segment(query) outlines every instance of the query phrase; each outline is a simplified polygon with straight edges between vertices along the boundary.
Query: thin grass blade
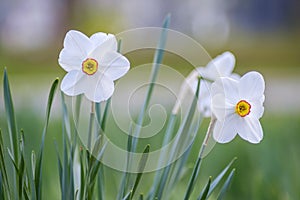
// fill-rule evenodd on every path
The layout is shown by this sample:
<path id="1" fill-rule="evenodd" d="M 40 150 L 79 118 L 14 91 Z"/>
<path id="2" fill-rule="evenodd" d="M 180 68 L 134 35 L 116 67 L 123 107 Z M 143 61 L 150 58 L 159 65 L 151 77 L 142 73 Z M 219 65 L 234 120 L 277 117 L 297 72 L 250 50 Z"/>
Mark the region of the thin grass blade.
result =
<path id="1" fill-rule="evenodd" d="M 224 184 L 221 189 L 220 193 L 217 199 L 218 200 L 224 199 L 223 198 L 227 191 L 229 187 L 235 173 L 235 169 L 232 169 L 232 170 L 226 180 Z"/>
<path id="2" fill-rule="evenodd" d="M 178 144 L 180 140 L 181 140 L 183 135 L 186 135 L 183 133 L 188 133 L 189 129 L 190 131 L 190 126 L 193 120 L 194 114 L 196 109 L 198 98 L 200 86 L 200 79 L 198 82 L 196 93 L 194 97 L 188 113 L 185 117 L 183 122 L 180 126 L 175 139 L 174 145 L 171 150 L 170 157 L 169 159 L 171 164 L 172 159 L 176 156 L 176 154 L 178 151 Z M 169 175 L 171 169 L 171 165 L 168 165 L 163 171 L 163 173 L 161 179 L 160 184 L 157 191 L 155 193 L 155 198 L 162 199 L 163 191 L 164 193 L 165 188 Z"/>
<path id="3" fill-rule="evenodd" d="M 138 172 L 134 185 L 132 189 L 131 198 L 129 199 L 132 199 L 135 193 L 141 179 L 147 162 L 149 154 L 148 154 L 150 150 L 150 145 L 147 145 L 144 150 L 140 161 L 138 167 Z"/>
<path id="4" fill-rule="evenodd" d="M 231 166 L 237 158 L 235 158 L 237 157 L 233 158 L 229 164 L 223 169 L 219 175 L 215 178 L 211 184 L 210 189 L 208 193 L 207 197 L 209 197 L 219 183 L 223 178 L 224 176 L 228 171 Z"/>
<path id="5" fill-rule="evenodd" d="M 44 127 L 42 135 L 42 138 L 40 148 L 36 161 L 35 172 L 35 182 L 36 194 L 36 198 L 39 200 L 42 198 L 42 186 L 41 188 L 42 180 L 42 162 L 44 146 L 45 136 L 47 132 L 49 121 L 50 113 L 54 97 L 57 86 L 59 81 L 58 77 L 53 83 L 50 90 L 48 98 L 48 100 L 46 112 L 46 118 Z"/>
<path id="6" fill-rule="evenodd" d="M 209 178 L 208 182 L 203 190 L 197 199 L 198 200 L 203 200 L 207 199 L 207 196 L 210 188 L 212 177 L 209 177 Z"/>
<path id="7" fill-rule="evenodd" d="M 4 150 L 4 146 L 2 136 L 2 132 L 0 128 L 0 168 L 1 178 L 2 182 L 0 186 L 3 192 L 3 195 L 6 195 L 10 200 L 10 190 L 8 178 L 6 168 L 5 161 Z"/>
<path id="8" fill-rule="evenodd" d="M 169 27 L 170 19 L 170 15 L 167 15 L 164 20 L 162 30 L 158 44 L 157 48 L 156 49 L 154 58 L 153 63 L 152 70 L 150 78 L 150 82 L 143 105 L 139 114 L 137 123 L 135 127 L 133 142 L 132 148 L 134 153 L 136 150 L 137 144 L 139 136 L 142 126 L 144 120 L 144 116 L 149 104 L 152 94 L 157 77 L 159 69 L 160 69 L 160 65 L 162 62 L 165 47 L 167 39 L 167 28 Z"/>
<path id="9" fill-rule="evenodd" d="M 5 68 L 4 72 L 3 87 L 4 97 L 5 109 L 7 118 L 8 128 L 10 138 L 11 146 L 11 151 L 15 162 L 18 163 L 18 159 L 19 157 L 18 155 L 19 149 L 18 140 L 19 142 L 18 136 L 17 127 L 14 110 L 13 102 L 12 98 L 11 93 L 8 76 L 7 71 Z"/>

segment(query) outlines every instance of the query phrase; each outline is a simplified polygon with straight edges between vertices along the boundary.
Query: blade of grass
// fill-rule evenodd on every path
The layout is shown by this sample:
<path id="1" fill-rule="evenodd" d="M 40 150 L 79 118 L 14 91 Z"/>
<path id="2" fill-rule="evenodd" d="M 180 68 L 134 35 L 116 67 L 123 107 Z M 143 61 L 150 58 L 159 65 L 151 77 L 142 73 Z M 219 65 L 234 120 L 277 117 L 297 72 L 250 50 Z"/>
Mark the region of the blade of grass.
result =
<path id="1" fill-rule="evenodd" d="M 211 181 L 212 177 L 210 175 L 208 182 L 203 190 L 197 199 L 198 200 L 206 200 L 208 196 L 209 188 L 210 190 Z"/>
<path id="2" fill-rule="evenodd" d="M 188 146 L 187 150 L 183 149 L 179 151 L 183 151 L 185 150 L 184 154 L 181 157 L 173 166 L 172 176 L 170 179 L 169 183 L 169 187 L 170 189 L 174 187 L 174 186 L 181 177 L 182 175 L 182 170 L 184 169 L 184 165 L 185 165 L 188 159 L 188 155 L 189 156 L 197 134 L 198 130 L 203 119 L 203 118 L 200 112 L 196 117 L 195 115 L 191 125 L 186 138 L 185 137 L 184 145 L 181 146 L 184 147 Z"/>
<path id="3" fill-rule="evenodd" d="M 215 178 L 211 184 L 210 189 L 208 193 L 207 197 L 209 197 L 219 183 L 227 172 L 233 163 L 237 158 L 235 158 L 237 157 L 233 158 L 229 164 L 223 169 L 219 175 Z"/>
<path id="4" fill-rule="evenodd" d="M 133 140 L 132 133 L 133 135 L 132 123 L 130 123 L 129 131 L 128 131 L 127 146 L 127 157 L 126 166 L 126 170 L 127 171 L 123 172 L 123 176 L 121 182 L 119 191 L 117 197 L 117 199 L 122 199 L 122 198 L 125 194 L 129 185 L 129 176 L 130 174 L 128 173 L 131 161 L 132 143 L 132 138 Z"/>
<path id="5" fill-rule="evenodd" d="M 219 200 L 223 199 L 224 196 L 229 187 L 235 173 L 235 169 L 232 169 L 232 170 L 226 180 L 224 184 L 221 189 L 220 193 L 217 199 L 218 200 Z"/>
<path id="6" fill-rule="evenodd" d="M 131 196 L 132 192 L 131 190 L 130 192 L 125 195 L 123 199 L 122 197 L 122 200 L 129 200 Z"/>
<path id="7" fill-rule="evenodd" d="M 58 146 L 57 142 L 55 140 L 54 143 L 57 157 L 58 166 L 59 178 L 60 182 L 61 194 L 62 199 L 65 199 L 64 195 L 65 193 L 64 187 L 63 174 L 63 169 L 62 164 L 59 153 Z"/>
<path id="8" fill-rule="evenodd" d="M 41 187 L 42 181 L 42 166 L 43 152 L 44 148 L 45 136 L 47 132 L 49 121 L 50 113 L 54 97 L 55 92 L 57 88 L 58 82 L 59 82 L 58 78 L 56 78 L 52 85 L 49 93 L 47 106 L 46 113 L 46 118 L 44 128 L 43 130 L 41 143 L 39 152 L 37 157 L 35 169 L 35 182 L 36 194 L 36 198 L 39 200 L 42 198 L 42 185 Z"/>
<path id="9" fill-rule="evenodd" d="M 1 199 L 5 199 L 3 187 L 4 187 L 4 185 L 2 181 L 2 174 L 0 170 L 0 197 Z"/>
<path id="10" fill-rule="evenodd" d="M 182 138 L 182 136 L 186 134 L 183 133 L 188 133 L 189 129 L 190 129 L 190 125 L 192 122 L 196 108 L 197 104 L 200 87 L 200 78 L 198 81 L 196 93 L 194 97 L 188 113 L 185 117 L 183 123 L 181 124 L 177 133 L 173 147 L 172 147 L 169 159 L 169 163 L 170 163 L 176 155 L 178 148 L 178 143 Z M 155 193 L 155 198 L 162 199 L 162 196 L 168 179 L 169 173 L 171 169 L 171 164 L 169 164 L 163 171 L 163 173 L 161 179 L 160 184 L 157 191 Z"/>
<path id="11" fill-rule="evenodd" d="M 140 193 L 139 200 L 143 200 L 144 198 L 144 196 L 145 195 L 141 194 Z"/>
<path id="12" fill-rule="evenodd" d="M 5 161 L 4 150 L 4 146 L 2 136 L 2 132 L 0 128 L 0 169 L 2 180 L 1 189 L 2 189 L 4 193 L 2 194 L 4 195 L 9 199 L 11 199 L 10 194 L 11 190 L 10 190 L 8 178 L 6 168 Z"/>
<path id="13" fill-rule="evenodd" d="M 152 70 L 150 78 L 150 84 L 147 91 L 146 95 L 145 100 L 139 114 L 137 123 L 135 127 L 135 128 L 132 148 L 134 153 L 135 152 L 139 136 L 142 126 L 144 120 L 144 116 L 149 104 L 152 94 L 157 77 L 159 69 L 160 69 L 160 65 L 162 62 L 163 57 L 164 53 L 164 49 L 166 44 L 167 36 L 167 28 L 169 27 L 170 19 L 170 15 L 167 15 L 164 20 L 161 34 L 159 40 L 158 45 L 156 49 L 154 58 L 153 63 Z"/>
<path id="14" fill-rule="evenodd" d="M 36 159 L 36 155 L 34 151 L 32 151 L 31 154 L 31 171 L 30 175 L 31 179 L 30 177 L 31 193 L 31 200 L 36 200 L 36 194 L 35 179 L 35 173 Z"/>
<path id="15" fill-rule="evenodd" d="M 193 171 L 188 184 L 187 190 L 185 195 L 184 200 L 188 200 L 193 191 L 194 187 L 195 184 L 198 177 L 198 176 L 200 169 L 202 161 L 202 155 L 207 144 L 208 139 L 212 133 L 216 120 L 214 117 L 212 117 L 209 125 L 208 128 L 206 135 L 203 142 L 197 159 L 196 164 L 194 167 Z M 199 81 L 200 83 L 200 80 Z"/>
<path id="16" fill-rule="evenodd" d="M 25 167 L 25 163 L 24 154 L 25 148 L 24 150 L 25 146 L 24 145 L 25 139 L 23 130 L 21 130 L 21 134 L 20 149 L 20 154 L 21 156 L 18 168 L 19 169 L 18 171 L 19 181 L 18 188 L 19 186 L 18 192 L 19 190 L 19 199 L 22 199 L 23 191 L 24 178 L 23 175 L 24 177 Z"/>
<path id="17" fill-rule="evenodd" d="M 165 136 L 163 142 L 162 146 L 168 145 L 167 144 L 170 140 L 173 133 L 177 118 L 177 115 L 172 113 L 170 117 L 168 122 Z M 155 191 L 156 191 L 158 186 L 160 182 L 160 178 L 162 174 L 162 170 L 157 170 L 155 175 L 154 182 L 155 183 L 153 183 L 148 196 L 147 199 L 149 200 L 154 198 Z M 158 165 L 159 168 L 160 163 L 164 162 L 163 161 L 164 158 L 165 160 L 166 153 L 161 153 L 159 158 Z"/>
<path id="18" fill-rule="evenodd" d="M 9 135 L 10 137 L 11 147 L 11 151 L 15 162 L 18 163 L 18 151 L 19 153 L 18 143 L 19 139 L 18 138 L 17 126 L 14 111 L 13 101 L 12 98 L 11 93 L 8 76 L 7 74 L 7 70 L 5 68 L 4 73 L 3 85 L 4 99 L 5 107 L 7 119 Z"/>
<path id="19" fill-rule="evenodd" d="M 18 163 L 19 156 L 18 155 L 19 150 L 18 141 L 18 136 L 16 120 L 14 110 L 13 102 L 12 98 L 11 93 L 8 76 L 6 68 L 4 70 L 3 87 L 5 108 L 9 135 L 11 147 L 12 156 L 15 163 Z M 13 185 L 17 185 L 18 181 L 18 177 L 16 172 L 13 172 L 13 181 L 14 179 Z M 14 189 L 13 196 L 17 197 L 19 192 L 17 191 L 18 187 L 14 187 Z"/>
<path id="20" fill-rule="evenodd" d="M 150 149 L 150 145 L 148 144 L 145 148 L 142 155 L 141 159 L 138 166 L 138 173 L 133 187 L 131 191 L 132 191 L 130 197 L 130 199 L 132 199 L 135 193 L 141 179 L 147 162 Z"/>

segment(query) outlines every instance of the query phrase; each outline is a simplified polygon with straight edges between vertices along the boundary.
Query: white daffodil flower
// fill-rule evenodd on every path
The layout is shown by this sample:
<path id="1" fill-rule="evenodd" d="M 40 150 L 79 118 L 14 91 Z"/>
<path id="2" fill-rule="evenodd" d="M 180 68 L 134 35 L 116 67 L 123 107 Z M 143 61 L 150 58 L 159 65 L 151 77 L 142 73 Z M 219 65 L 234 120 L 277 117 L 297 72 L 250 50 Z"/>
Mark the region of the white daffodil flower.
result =
<path id="1" fill-rule="evenodd" d="M 64 48 L 61 50 L 58 61 L 61 67 L 68 72 L 62 81 L 61 85 L 61 89 L 66 95 L 73 96 L 84 94 L 91 102 L 100 102 L 106 100 L 112 96 L 114 89 L 114 80 L 118 79 L 126 74 L 130 67 L 130 63 L 124 56 L 117 52 L 117 41 L 114 35 L 99 32 L 92 35 L 90 38 L 78 31 L 72 30 L 66 34 L 64 41 Z"/>
<path id="2" fill-rule="evenodd" d="M 222 77 L 213 83 L 211 88 L 212 96 L 212 109 L 213 115 L 217 120 L 213 132 L 213 136 L 216 141 L 220 143 L 226 143 L 232 141 L 237 134 L 243 139 L 252 143 L 259 143 L 263 137 L 263 131 L 259 120 L 262 116 L 264 111 L 263 103 L 265 98 L 264 94 L 265 84 L 263 77 L 259 72 L 249 72 L 243 76 L 238 80 L 226 77 Z"/>
<path id="3" fill-rule="evenodd" d="M 198 77 L 201 77 L 198 105 L 198 110 L 202 113 L 204 117 L 210 117 L 211 115 L 210 102 L 211 104 L 211 93 L 210 91 L 211 85 L 217 78 L 222 77 L 226 77 L 239 78 L 239 75 L 235 74 L 232 74 L 235 64 L 235 58 L 233 54 L 229 52 L 225 52 L 212 60 L 204 67 L 199 67 L 192 71 L 186 79 L 185 84 L 181 89 L 183 92 L 187 90 L 187 87 L 190 87 L 195 94 L 197 87 Z M 185 95 L 180 95 L 183 96 Z"/>

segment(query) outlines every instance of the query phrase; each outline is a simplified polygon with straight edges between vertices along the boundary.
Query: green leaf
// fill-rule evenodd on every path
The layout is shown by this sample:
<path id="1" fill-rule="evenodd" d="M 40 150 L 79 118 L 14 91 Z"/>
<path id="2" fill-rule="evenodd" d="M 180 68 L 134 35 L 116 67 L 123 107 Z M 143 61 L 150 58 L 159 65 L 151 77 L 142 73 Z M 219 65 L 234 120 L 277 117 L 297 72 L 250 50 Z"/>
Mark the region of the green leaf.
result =
<path id="1" fill-rule="evenodd" d="M 121 199 L 125 194 L 129 185 L 130 174 L 128 173 L 132 158 L 131 159 L 132 145 L 133 136 L 132 138 L 133 130 L 133 125 L 134 124 L 130 123 L 129 131 L 128 131 L 127 146 L 127 157 L 126 166 L 126 170 L 127 171 L 123 172 L 123 176 L 121 182 L 119 191 L 117 197 L 117 199 Z"/>
<path id="2" fill-rule="evenodd" d="M 145 195 L 141 194 L 140 193 L 139 200 L 143 200 L 144 198 L 144 196 Z"/>
<path id="3" fill-rule="evenodd" d="M 109 98 L 106 103 L 102 118 L 101 123 L 101 130 L 104 131 L 105 131 L 105 128 L 108 114 L 108 110 L 111 102 L 111 98 Z"/>
<path id="4" fill-rule="evenodd" d="M 7 194 L 8 199 L 10 199 L 10 189 L 8 179 L 6 168 L 5 161 L 4 150 L 4 146 L 2 136 L 2 132 L 0 128 L 0 168 L 1 178 L 2 182 L 1 182 L 0 186 L 3 192 L 3 195 Z"/>
<path id="5" fill-rule="evenodd" d="M 174 131 L 175 123 L 176 125 L 177 115 L 175 114 L 171 114 L 170 118 L 169 118 L 165 135 L 162 146 L 165 146 L 169 142 Z M 155 175 L 154 182 L 152 185 L 151 189 L 147 198 L 148 199 L 153 199 L 156 191 L 159 185 L 160 181 L 160 177 L 162 176 L 162 172 L 161 170 L 157 170 Z M 166 157 L 166 153 L 161 153 L 159 158 L 158 165 L 159 166 L 163 161 Z"/>
<path id="6" fill-rule="evenodd" d="M 198 198 L 196 199 L 199 200 L 203 200 L 207 199 L 208 193 L 210 188 L 212 176 L 211 178 L 210 176 L 208 182 Z"/>
<path id="7" fill-rule="evenodd" d="M 35 179 L 36 197 L 39 200 L 40 200 L 42 196 L 42 185 L 41 187 L 42 181 L 42 162 L 44 146 L 45 136 L 47 132 L 50 114 L 51 109 L 53 100 L 54 98 L 55 91 L 56 91 L 59 80 L 58 77 L 53 83 L 50 90 L 49 94 L 48 99 L 46 114 L 46 119 L 42 135 L 41 145 L 40 146 L 40 150 L 36 159 L 35 174 Z"/>
<path id="8" fill-rule="evenodd" d="M 130 199 L 132 195 L 132 191 L 131 191 L 125 195 L 122 199 L 123 200 L 129 200 Z"/>
<path id="9" fill-rule="evenodd" d="M 237 158 L 236 157 L 231 160 L 231 161 L 222 171 L 213 181 L 211 184 L 207 197 L 209 197 L 219 183 L 222 179 L 229 169 L 230 167 Z"/>
<path id="10" fill-rule="evenodd" d="M 6 68 L 4 71 L 3 87 L 5 108 L 7 119 L 9 135 L 10 137 L 11 147 L 12 155 L 14 159 L 15 162 L 18 163 L 18 154 L 19 150 L 18 145 L 18 135 L 17 128 L 14 111 L 13 101 L 12 99 L 10 87 L 7 72 Z"/>
<path id="11" fill-rule="evenodd" d="M 185 195 L 184 199 L 187 200 L 188 200 L 193 190 L 194 185 L 197 177 L 198 177 L 198 172 L 199 174 L 201 163 L 202 163 L 202 159 L 200 156 L 197 160 L 197 161 L 192 174 L 188 185 L 188 188 Z"/>
<path id="12" fill-rule="evenodd" d="M 0 170 L 0 199 L 5 199 L 3 187 L 4 187 L 4 185 L 2 181 L 2 174 Z"/>
<path id="13" fill-rule="evenodd" d="M 19 199 L 22 199 L 23 189 L 24 179 L 25 165 L 24 153 L 25 149 L 23 148 L 25 148 L 24 143 L 25 139 L 24 138 L 24 133 L 22 129 L 21 132 L 21 136 L 20 149 L 21 157 L 20 162 L 18 167 L 19 171 L 18 169 L 19 183 L 18 185 L 19 189 L 18 187 L 19 195 Z"/>
<path id="14" fill-rule="evenodd" d="M 63 175 L 64 177 L 63 173 L 63 169 L 62 164 L 59 153 L 58 146 L 57 142 L 55 140 L 54 143 L 57 157 L 58 165 L 58 169 L 60 181 L 60 185 L 61 189 L 62 199 L 64 199 L 65 190 L 64 190 Z"/>
<path id="15" fill-rule="evenodd" d="M 147 162 L 150 149 L 150 145 L 148 144 L 145 148 L 142 155 L 141 159 L 138 166 L 138 173 L 133 187 L 131 191 L 132 191 L 130 197 L 131 195 L 130 199 L 132 199 L 135 193 L 140 181 L 142 176 Z"/>
<path id="16" fill-rule="evenodd" d="M 31 154 L 31 173 L 32 171 L 30 178 L 31 176 L 30 180 L 31 190 L 31 200 L 35 200 L 36 198 L 36 193 L 35 180 L 34 182 L 35 178 L 35 173 L 36 159 L 36 155 L 34 151 L 32 151 Z"/>
<path id="17" fill-rule="evenodd" d="M 232 170 L 226 180 L 224 184 L 221 189 L 220 193 L 217 199 L 219 200 L 223 199 L 224 196 L 228 188 L 229 187 L 233 177 L 235 173 L 235 169 L 232 169 Z"/>
<path id="18" fill-rule="evenodd" d="M 170 153 L 169 162 L 170 164 L 178 151 L 179 142 L 182 140 L 182 137 L 186 137 L 186 134 L 189 132 L 191 123 L 192 123 L 197 104 L 200 86 L 200 81 L 198 81 L 197 89 L 188 113 L 185 117 L 183 122 L 180 126 L 176 136 L 175 141 Z M 159 198 L 157 199 L 162 199 L 162 197 L 168 178 L 171 169 L 171 165 L 168 165 L 168 166 L 164 168 L 163 173 L 161 177 L 160 184 L 157 191 L 155 193 L 155 197 Z M 188 188 L 193 187 L 191 186 L 195 183 L 190 181 Z M 193 174 L 197 173 L 198 174 L 199 169 L 194 169 L 194 170 Z M 191 177 L 192 181 L 195 179 Z M 198 165 L 198 167 L 200 167 L 200 163 Z M 189 188 L 188 191 L 186 192 L 189 192 Z"/>
<path id="19" fill-rule="evenodd" d="M 132 149 L 134 153 L 136 151 L 137 143 L 144 119 L 145 113 L 148 107 L 152 94 L 154 87 L 162 61 L 164 53 L 164 51 L 167 39 L 167 28 L 169 27 L 170 19 L 170 15 L 167 15 L 164 20 L 164 21 L 161 34 L 159 40 L 158 45 L 155 52 L 153 63 L 152 70 L 149 83 L 150 83 L 148 88 L 144 102 L 139 114 L 137 123 L 135 127 Z"/>

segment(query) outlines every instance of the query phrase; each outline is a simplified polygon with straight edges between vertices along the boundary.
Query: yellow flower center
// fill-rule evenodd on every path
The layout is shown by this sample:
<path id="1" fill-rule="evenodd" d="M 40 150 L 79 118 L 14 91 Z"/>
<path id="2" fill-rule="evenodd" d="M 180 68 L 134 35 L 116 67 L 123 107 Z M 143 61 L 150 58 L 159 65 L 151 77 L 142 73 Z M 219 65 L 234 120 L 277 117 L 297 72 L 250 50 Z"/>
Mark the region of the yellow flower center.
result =
<path id="1" fill-rule="evenodd" d="M 236 105 L 235 112 L 242 117 L 244 117 L 250 113 L 251 106 L 247 101 L 243 100 L 239 101 Z"/>
<path id="2" fill-rule="evenodd" d="M 95 59 L 91 58 L 87 58 L 86 60 L 82 62 L 82 71 L 88 75 L 92 75 L 96 73 L 98 69 L 98 63 Z"/>

